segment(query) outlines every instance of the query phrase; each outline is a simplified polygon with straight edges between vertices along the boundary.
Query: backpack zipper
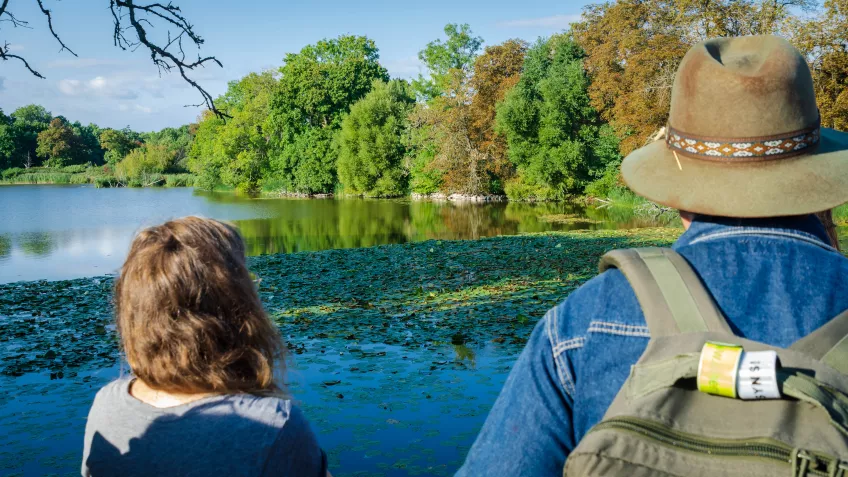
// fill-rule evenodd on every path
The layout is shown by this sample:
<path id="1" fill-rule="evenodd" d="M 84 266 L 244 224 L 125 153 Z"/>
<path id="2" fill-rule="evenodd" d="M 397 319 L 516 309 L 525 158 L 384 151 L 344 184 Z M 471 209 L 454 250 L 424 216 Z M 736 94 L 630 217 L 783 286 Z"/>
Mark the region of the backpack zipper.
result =
<path id="1" fill-rule="evenodd" d="M 595 426 L 590 432 L 609 430 L 630 432 L 663 445 L 682 450 L 718 457 L 761 458 L 793 466 L 793 455 L 800 452 L 783 443 L 769 439 L 719 439 L 702 437 L 678 431 L 657 422 L 631 417 L 618 417 L 603 421 Z M 802 457 L 810 461 L 805 467 L 803 474 L 792 474 L 799 475 L 828 476 L 830 467 L 837 464 L 834 458 L 821 454 L 808 452 Z"/>

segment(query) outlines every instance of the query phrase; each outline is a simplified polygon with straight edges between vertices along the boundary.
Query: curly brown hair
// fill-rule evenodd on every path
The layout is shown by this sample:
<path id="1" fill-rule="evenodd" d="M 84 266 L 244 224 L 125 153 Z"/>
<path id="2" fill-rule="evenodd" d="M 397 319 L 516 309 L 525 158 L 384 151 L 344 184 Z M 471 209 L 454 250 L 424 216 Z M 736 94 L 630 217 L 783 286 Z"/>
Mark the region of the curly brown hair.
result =
<path id="1" fill-rule="evenodd" d="M 283 390 L 280 378 L 284 370 L 284 346 L 278 330 L 264 311 L 246 263 L 244 242 L 235 227 L 215 220 L 193 217 L 186 217 L 143 230 L 135 238 L 115 286 L 115 302 L 117 326 L 127 360 L 135 375 L 153 389 L 182 394 L 224 393 L 281 394 Z"/>

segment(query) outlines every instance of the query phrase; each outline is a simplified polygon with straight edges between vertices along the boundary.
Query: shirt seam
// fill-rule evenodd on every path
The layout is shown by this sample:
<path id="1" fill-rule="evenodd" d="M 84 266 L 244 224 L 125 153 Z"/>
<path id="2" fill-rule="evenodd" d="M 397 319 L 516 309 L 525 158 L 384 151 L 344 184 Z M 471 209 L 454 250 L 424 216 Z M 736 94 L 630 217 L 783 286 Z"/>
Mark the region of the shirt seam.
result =
<path id="1" fill-rule="evenodd" d="M 824 243 L 816 236 L 802 232 L 796 232 L 773 229 L 749 229 L 729 230 L 709 233 L 693 239 L 686 245 L 692 245 L 711 240 L 741 236 L 765 236 L 789 238 L 820 247 L 832 252 L 838 251 L 833 247 Z"/>
<path id="2" fill-rule="evenodd" d="M 623 336 L 642 337 L 650 338 L 650 332 L 648 326 L 635 325 L 619 323 L 599 321 L 592 321 L 587 331 L 590 333 L 599 333 L 617 335 Z"/>
<path id="3" fill-rule="evenodd" d="M 557 353 L 556 350 L 561 347 L 563 343 L 561 343 L 555 339 L 557 327 L 558 311 L 558 307 L 554 307 L 546 316 L 545 330 L 550 344 L 557 374 L 560 384 L 567 395 L 573 399 L 576 389 L 573 378 L 567 368 L 567 361 L 562 359 L 564 349 Z M 576 345 L 575 338 L 564 343 Z M 572 349 L 578 346 L 573 346 Z"/>

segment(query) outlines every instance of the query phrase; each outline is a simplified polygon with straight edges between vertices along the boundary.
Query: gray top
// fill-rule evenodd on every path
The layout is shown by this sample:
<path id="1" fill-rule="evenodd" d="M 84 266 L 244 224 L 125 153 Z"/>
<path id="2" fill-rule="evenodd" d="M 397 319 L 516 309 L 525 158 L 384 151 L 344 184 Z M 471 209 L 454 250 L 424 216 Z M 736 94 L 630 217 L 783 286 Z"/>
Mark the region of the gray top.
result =
<path id="1" fill-rule="evenodd" d="M 195 476 L 220 475 L 245 476 L 291 476 L 324 477 L 327 471 L 326 458 L 301 411 L 288 400 L 275 397 L 261 397 L 245 394 L 213 396 L 179 406 L 159 408 L 141 402 L 129 393 L 130 377 L 109 383 L 97 393 L 86 424 L 82 470 L 82 476 L 119 475 Z"/>

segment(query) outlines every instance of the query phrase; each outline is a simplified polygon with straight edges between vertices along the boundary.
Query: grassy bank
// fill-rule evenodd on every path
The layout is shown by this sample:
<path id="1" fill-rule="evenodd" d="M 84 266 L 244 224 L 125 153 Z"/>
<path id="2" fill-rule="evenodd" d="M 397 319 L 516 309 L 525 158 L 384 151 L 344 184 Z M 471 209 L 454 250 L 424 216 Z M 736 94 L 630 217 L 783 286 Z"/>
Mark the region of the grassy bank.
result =
<path id="1" fill-rule="evenodd" d="M 59 168 L 52 168 L 42 167 L 25 169 L 21 168 L 14 168 L 0 171 L 0 185 L 42 185 L 57 185 L 92 184 L 97 188 L 116 187 L 192 187 L 195 183 L 195 176 L 187 173 L 165 174 L 149 174 L 144 177 L 134 178 L 120 177 L 114 174 L 108 167 L 75 165 Z"/>
<path id="2" fill-rule="evenodd" d="M 642 229 L 633 231 L 596 231 L 503 237 L 470 241 L 435 241 L 357 249 L 256 257 L 249 260 L 252 271 L 261 278 L 260 291 L 264 304 L 285 335 L 294 354 L 302 353 L 320 339 L 392 344 L 417 347 L 437 342 L 457 342 L 478 345 L 493 342 L 520 349 L 538 318 L 580 284 L 595 275 L 598 257 L 611 248 L 669 244 L 681 231 L 677 229 Z M 110 310 L 111 278 L 102 277 L 58 282 L 24 282 L 0 286 L 0 341 L 7 344 L 0 349 L 0 374 L 13 375 L 41 371 L 71 375 L 79 370 L 112 366 L 118 357 Z"/>

